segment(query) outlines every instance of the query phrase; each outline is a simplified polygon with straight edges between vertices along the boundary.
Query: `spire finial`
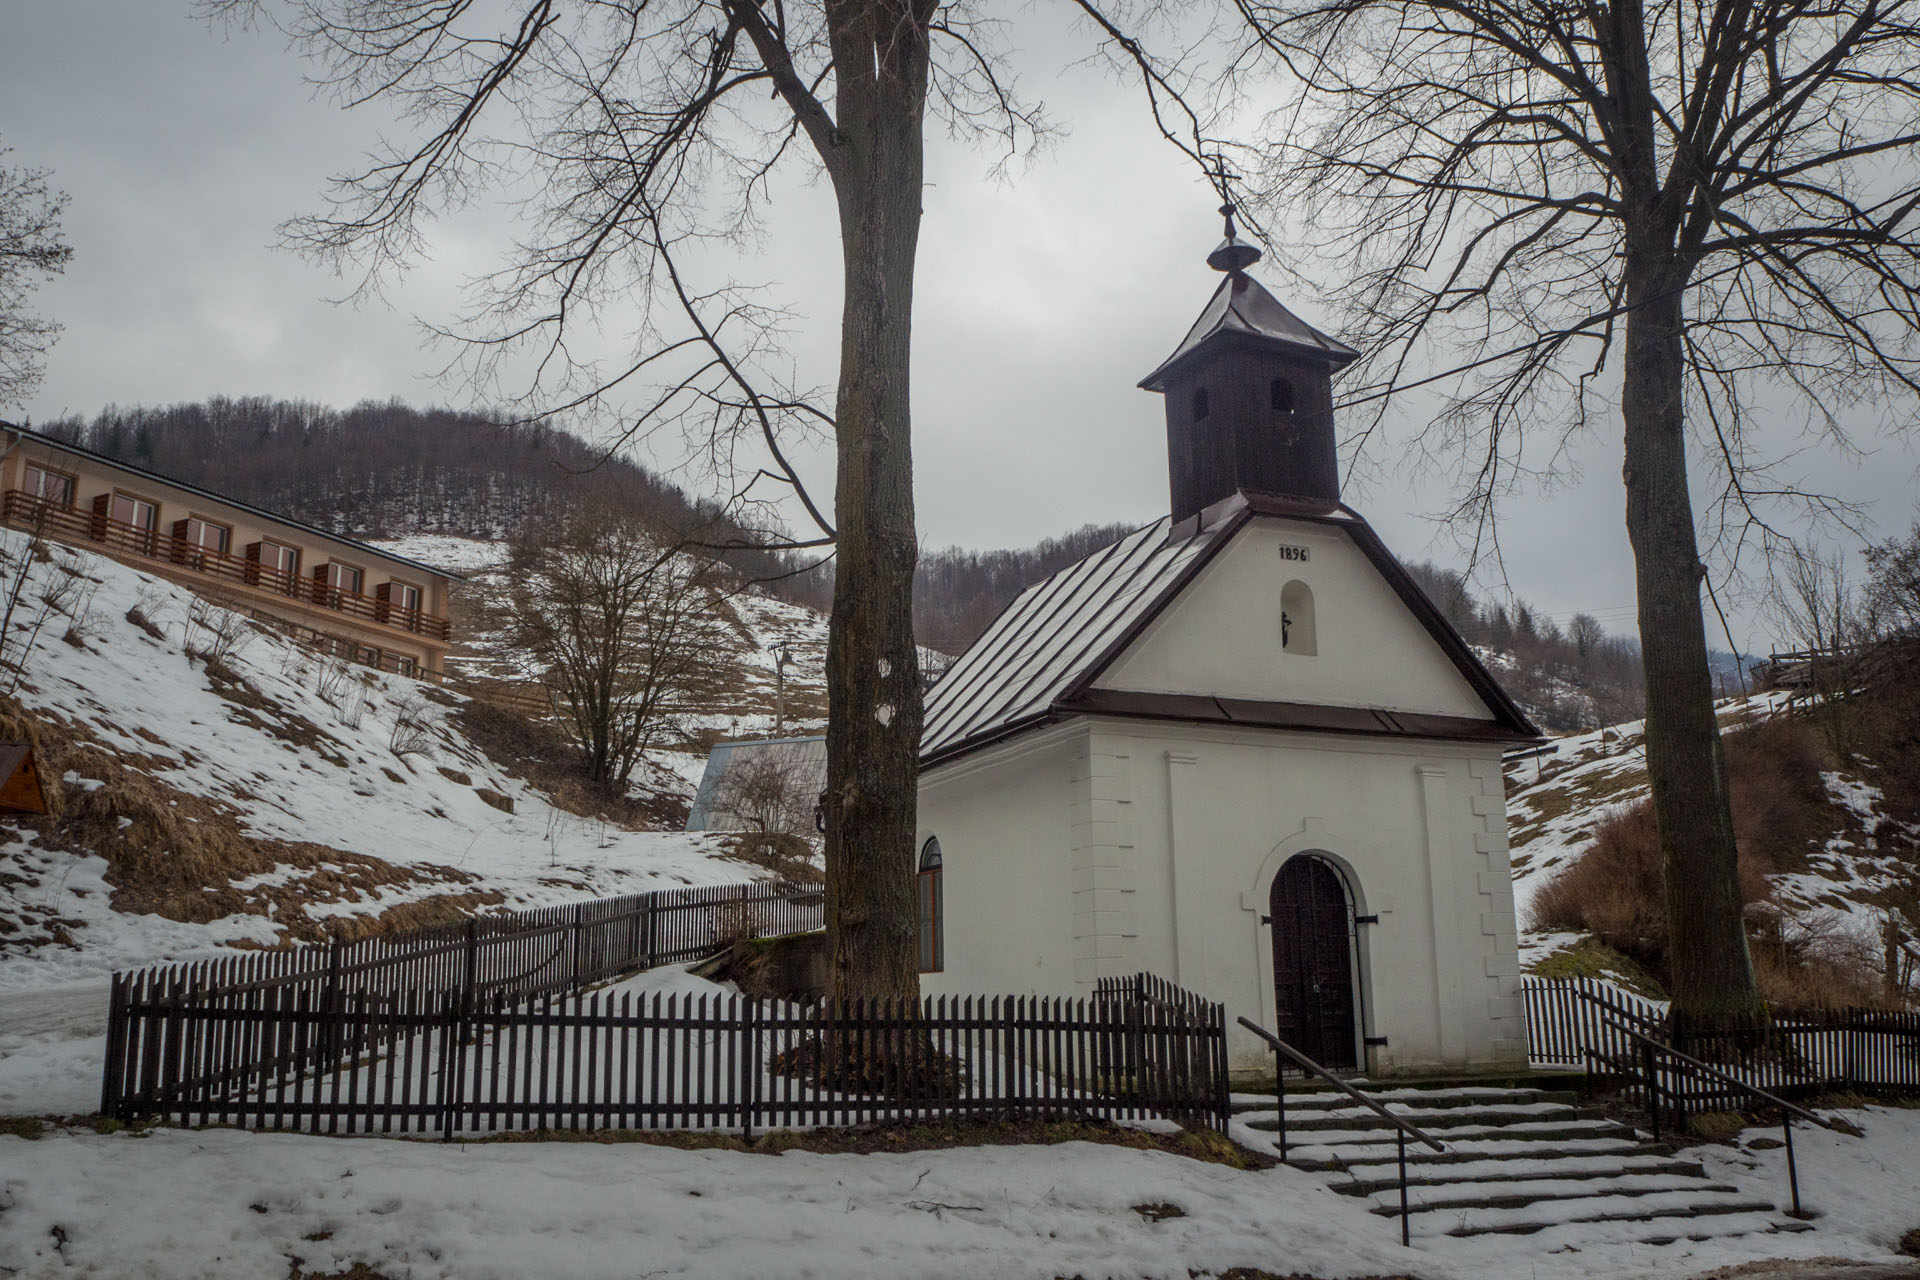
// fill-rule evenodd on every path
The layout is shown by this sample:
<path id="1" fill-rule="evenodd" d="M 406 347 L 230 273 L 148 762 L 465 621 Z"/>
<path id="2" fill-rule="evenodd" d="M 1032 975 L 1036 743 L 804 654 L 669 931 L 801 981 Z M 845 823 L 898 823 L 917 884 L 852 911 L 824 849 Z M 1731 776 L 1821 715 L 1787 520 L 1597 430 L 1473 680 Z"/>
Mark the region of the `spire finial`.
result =
<path id="1" fill-rule="evenodd" d="M 1220 208 L 1219 212 L 1223 215 L 1225 237 L 1219 246 L 1209 254 L 1207 261 L 1209 266 L 1218 271 L 1235 274 L 1242 272 L 1262 257 L 1261 251 L 1255 246 L 1238 240 L 1234 223 L 1235 205 L 1229 199 Z"/>
<path id="2" fill-rule="evenodd" d="M 1215 157 L 1215 169 L 1209 174 L 1215 181 L 1223 201 L 1219 211 L 1224 218 L 1225 236 L 1223 241 L 1207 258 L 1208 266 L 1225 273 L 1239 274 L 1263 256 L 1258 248 L 1240 241 L 1237 237 L 1234 222 L 1235 207 L 1231 195 L 1231 183 L 1234 177 L 1227 168 L 1224 155 Z"/>

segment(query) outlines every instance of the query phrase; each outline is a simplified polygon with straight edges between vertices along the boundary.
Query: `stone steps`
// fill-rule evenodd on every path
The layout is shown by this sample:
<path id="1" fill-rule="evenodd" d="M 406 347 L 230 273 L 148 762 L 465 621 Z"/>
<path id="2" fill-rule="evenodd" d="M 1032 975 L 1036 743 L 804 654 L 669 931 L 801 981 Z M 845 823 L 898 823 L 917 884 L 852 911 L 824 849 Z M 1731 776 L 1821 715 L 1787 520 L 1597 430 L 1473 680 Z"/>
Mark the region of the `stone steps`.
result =
<path id="1" fill-rule="evenodd" d="M 1536 1106 L 1508 1105 L 1486 1108 L 1451 1108 L 1428 1111 L 1404 1110 L 1397 1106 L 1389 1107 L 1390 1113 L 1438 1136 L 1445 1130 L 1605 1119 L 1605 1113 L 1600 1108 L 1577 1108 L 1561 1104 L 1543 1104 Z M 1370 1110 L 1320 1111 L 1298 1114 L 1290 1107 L 1287 1116 L 1288 1133 L 1351 1130 L 1391 1130 L 1393 1126 L 1389 1120 Z M 1272 1121 L 1249 1121 L 1257 1128 Z"/>
<path id="2" fill-rule="evenodd" d="M 1524 1182 L 1546 1175 L 1561 1183 L 1577 1183 L 1605 1179 L 1619 1179 L 1650 1175 L 1673 1175 L 1704 1179 L 1704 1167 L 1697 1162 L 1656 1157 L 1632 1156 L 1585 1166 L 1576 1161 L 1541 1161 L 1536 1167 L 1512 1160 L 1409 1169 L 1408 1188 L 1456 1187 Z M 1333 1185 L 1335 1193 L 1357 1196 L 1398 1189 L 1397 1167 L 1387 1166 L 1380 1177 L 1357 1177 Z"/>
<path id="3" fill-rule="evenodd" d="M 1366 1087 L 1362 1091 L 1394 1110 L 1404 1107 L 1423 1110 L 1438 1110 L 1511 1104 L 1549 1103 L 1570 1105 L 1580 1102 L 1580 1094 L 1572 1090 L 1548 1090 L 1509 1088 L 1466 1088 L 1450 1089 L 1380 1088 Z M 1290 1114 L 1315 1110 L 1354 1109 L 1371 1112 L 1337 1090 L 1322 1088 L 1313 1090 L 1288 1090 L 1287 1107 Z M 1232 1105 L 1234 1112 L 1276 1109 L 1274 1094 L 1243 1094 L 1233 1097 Z"/>
<path id="4" fill-rule="evenodd" d="M 1444 1144 L 1440 1152 L 1408 1139 L 1408 1229 L 1422 1239 L 1512 1234 L 1578 1242 L 1596 1237 L 1650 1244 L 1806 1228 L 1782 1216 L 1773 1204 L 1706 1177 L 1702 1165 L 1587 1106 L 1568 1090 L 1458 1087 L 1425 1089 L 1363 1087 L 1397 1116 Z M 1337 1091 L 1325 1090 L 1286 1096 L 1287 1164 L 1334 1176 L 1333 1191 L 1369 1200 L 1372 1214 L 1400 1218 L 1397 1130 L 1389 1121 Z M 1244 1124 L 1262 1134 L 1274 1134 L 1280 1121 L 1275 1099 L 1241 1094 L 1234 1106 Z"/>

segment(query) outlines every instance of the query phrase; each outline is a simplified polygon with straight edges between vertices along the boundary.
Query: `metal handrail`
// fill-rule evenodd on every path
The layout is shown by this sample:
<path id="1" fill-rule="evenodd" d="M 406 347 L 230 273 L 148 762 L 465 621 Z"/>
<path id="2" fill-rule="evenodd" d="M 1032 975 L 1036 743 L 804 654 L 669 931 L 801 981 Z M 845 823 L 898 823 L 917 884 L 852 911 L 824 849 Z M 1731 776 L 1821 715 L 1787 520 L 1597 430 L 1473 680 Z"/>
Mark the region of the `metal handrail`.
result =
<path id="1" fill-rule="evenodd" d="M 1791 1122 L 1796 1115 L 1835 1132 L 1849 1133 L 1850 1127 L 1833 1122 L 1682 1051 L 1610 1019 L 1602 1021 L 1640 1044 L 1646 1060 L 1647 1092 L 1654 1139 L 1660 1138 L 1659 1084 L 1653 1064 L 1654 1054 L 1663 1054 L 1710 1078 L 1732 1086 L 1753 1097 L 1780 1109 L 1792 1204 L 1791 1214 L 1797 1218 L 1809 1216 L 1802 1206 Z"/>
<path id="2" fill-rule="evenodd" d="M 1239 1024 L 1268 1042 L 1278 1055 L 1284 1055 L 1301 1069 L 1321 1078 L 1354 1100 L 1376 1112 L 1396 1129 L 1400 1199 L 1400 1218 L 1404 1246 L 1410 1247 L 1410 1218 L 1406 1164 L 1406 1140 L 1410 1136 L 1441 1153 L 1448 1149 L 1432 1136 L 1391 1112 L 1380 1102 L 1367 1096 L 1333 1075 L 1317 1062 L 1242 1015 L 1238 1020 Z M 1286 1159 L 1285 1099 L 1284 1084 L 1277 1060 L 1275 1084 L 1280 1152 L 1282 1160 Z"/>
<path id="3" fill-rule="evenodd" d="M 1783 1099 L 1768 1091 L 1732 1075 L 1674 1047 L 1609 1019 L 1602 1019 L 1615 1029 L 1722 1082 L 1732 1085 L 1756 1098 L 1837 1132 L 1846 1132 L 1845 1127 L 1831 1122 L 1812 1111 Z"/>

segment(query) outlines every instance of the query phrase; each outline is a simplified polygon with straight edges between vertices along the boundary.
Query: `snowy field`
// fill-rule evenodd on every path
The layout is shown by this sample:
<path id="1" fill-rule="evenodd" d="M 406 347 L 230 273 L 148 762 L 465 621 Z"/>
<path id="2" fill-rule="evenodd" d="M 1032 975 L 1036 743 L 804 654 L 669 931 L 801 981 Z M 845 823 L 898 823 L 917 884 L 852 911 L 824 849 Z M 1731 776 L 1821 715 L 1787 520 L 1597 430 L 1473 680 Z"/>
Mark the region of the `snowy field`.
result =
<path id="1" fill-rule="evenodd" d="M 1281 1168 L 1251 1173 L 1157 1152 L 1081 1143 L 861 1155 L 682 1150 L 631 1142 L 456 1142 L 172 1129 L 110 1135 L 59 1127 L 37 1140 L 0 1136 L 0 1276 L 280 1277 L 291 1268 L 333 1276 L 360 1262 L 395 1280 L 488 1280 L 493 1277 L 1043 1277 L 1184 1278 L 1252 1265 L 1285 1276 L 1411 1275 L 1433 1280 L 1686 1276 L 1770 1258 L 1835 1258 L 1891 1264 L 1898 1238 L 1920 1222 L 1920 1110 L 1870 1109 L 1840 1113 L 1866 1130 L 1864 1139 L 1803 1127 L 1796 1131 L 1804 1196 L 1819 1216 L 1815 1231 L 1652 1246 L 1630 1242 L 1631 1224 L 1571 1224 L 1528 1236 L 1422 1239 L 1402 1250 L 1393 1221 L 1366 1212 L 1372 1201 L 1333 1193 L 1334 1175 Z M 97 1038 L 44 1039 L 0 1063 L 0 1111 L 59 1115 L 92 1109 L 101 1049 Z M 1740 1146 L 1694 1148 L 1710 1179 L 1777 1204 L 1787 1200 L 1783 1152 L 1763 1146 L 1776 1131 L 1755 1128 Z M 722 989 L 673 967 L 629 980 L 622 990 L 718 994 Z M 66 1031 L 64 1005 L 33 996 L 0 996 L 0 1011 Z M 1231 1136 L 1246 1147 L 1273 1153 L 1273 1134 L 1236 1123 Z M 1171 1204 L 1183 1215 L 1152 1222 L 1134 1207 Z"/>
<path id="2" fill-rule="evenodd" d="M 1814 1232 L 1665 1246 L 1609 1245 L 1604 1226 L 1398 1247 L 1392 1223 L 1329 1191 L 1322 1177 L 1284 1168 L 1247 1173 L 1166 1154 L 1079 1143 L 867 1155 L 685 1151 L 639 1144 L 464 1144 L 167 1130 L 142 1136 L 60 1132 L 35 1141 L 0 1136 L 0 1269 L 21 1277 L 284 1277 L 292 1264 L 329 1276 L 361 1262 L 396 1280 L 522 1280 L 526 1277 L 967 1277 L 1189 1278 L 1243 1265 L 1320 1276 L 1411 1274 L 1433 1280 L 1682 1276 L 1765 1258 L 1839 1258 L 1892 1263 L 1895 1240 L 1920 1219 L 1920 1112 L 1871 1109 L 1847 1114 L 1868 1131 L 1865 1140 L 1807 1132 L 1799 1145 L 1809 1204 L 1825 1213 Z M 1778 1150 L 1709 1152 L 1709 1175 L 1778 1198 L 1785 1180 Z M 1151 1222 L 1132 1206 L 1171 1203 L 1186 1215 Z"/>

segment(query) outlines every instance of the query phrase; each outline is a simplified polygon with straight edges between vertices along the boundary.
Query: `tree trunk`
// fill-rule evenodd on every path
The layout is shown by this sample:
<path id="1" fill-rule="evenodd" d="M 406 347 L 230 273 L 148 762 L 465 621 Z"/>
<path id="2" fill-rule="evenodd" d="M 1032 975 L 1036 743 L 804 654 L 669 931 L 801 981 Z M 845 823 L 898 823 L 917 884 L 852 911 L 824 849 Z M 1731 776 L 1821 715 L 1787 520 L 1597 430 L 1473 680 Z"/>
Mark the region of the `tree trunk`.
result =
<path id="1" fill-rule="evenodd" d="M 918 549 L 913 507 L 909 404 L 912 295 L 921 203 L 927 58 L 926 16 L 910 3 L 841 0 L 828 6 L 835 60 L 840 166 L 834 177 L 843 239 L 844 297 L 837 407 L 836 571 L 827 656 L 829 694 L 826 861 L 827 930 L 833 994 L 841 998 L 916 996 L 918 984 L 914 890 L 918 743 L 923 715 L 910 599 Z"/>
<path id="2" fill-rule="evenodd" d="M 1677 1030 L 1738 1029 L 1765 1024 L 1747 945 L 1725 766 L 1714 709 L 1701 599 L 1704 570 L 1699 561 L 1687 475 L 1684 405 L 1683 270 L 1629 247 L 1626 269 L 1628 311 L 1623 404 L 1628 530 L 1634 554 L 1646 698 L 1646 761 L 1665 864 L 1673 1020 Z"/>

